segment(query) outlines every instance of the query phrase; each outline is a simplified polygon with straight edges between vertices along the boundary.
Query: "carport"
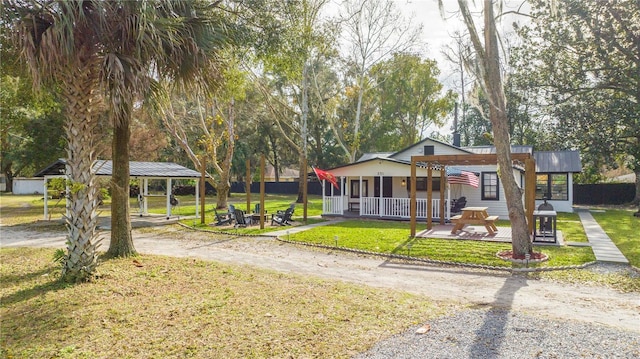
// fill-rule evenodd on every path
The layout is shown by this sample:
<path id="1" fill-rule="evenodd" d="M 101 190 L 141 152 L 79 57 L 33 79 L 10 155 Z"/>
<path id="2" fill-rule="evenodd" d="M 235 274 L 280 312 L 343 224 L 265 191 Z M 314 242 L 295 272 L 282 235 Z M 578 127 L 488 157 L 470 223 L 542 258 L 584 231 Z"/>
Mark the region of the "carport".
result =
<path id="1" fill-rule="evenodd" d="M 138 180 L 141 191 L 142 210 L 140 215 L 148 215 L 148 210 L 147 199 L 149 196 L 148 186 L 149 180 L 158 179 L 166 181 L 166 219 L 171 218 L 171 195 L 172 181 L 179 179 L 197 179 L 199 184 L 195 186 L 195 197 L 196 203 L 199 203 L 199 194 L 201 174 L 198 172 L 172 162 L 144 162 L 130 161 L 130 175 L 131 179 Z M 44 219 L 48 220 L 49 215 L 48 204 L 48 180 L 52 178 L 66 177 L 66 159 L 59 159 L 39 172 L 34 177 L 44 177 Z M 96 176 L 111 176 L 113 168 L 112 160 L 98 160 L 93 163 L 92 169 Z M 199 219 L 199 206 L 195 205 L 195 217 Z"/>

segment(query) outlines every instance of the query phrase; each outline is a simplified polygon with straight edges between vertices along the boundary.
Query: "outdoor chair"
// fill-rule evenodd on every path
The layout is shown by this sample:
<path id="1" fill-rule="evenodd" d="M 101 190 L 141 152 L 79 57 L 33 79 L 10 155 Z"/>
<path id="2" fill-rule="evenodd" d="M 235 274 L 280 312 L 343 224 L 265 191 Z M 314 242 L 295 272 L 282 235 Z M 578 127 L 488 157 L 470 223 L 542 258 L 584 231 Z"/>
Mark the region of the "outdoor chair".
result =
<path id="1" fill-rule="evenodd" d="M 228 213 L 226 214 L 219 214 L 214 208 L 214 210 L 216 221 L 215 225 L 218 226 L 223 225 L 230 224 L 232 219 L 231 218 Z"/>
<path id="2" fill-rule="evenodd" d="M 235 217 L 235 223 L 234 227 L 236 228 L 241 227 L 247 227 L 247 223 L 245 215 L 245 212 L 239 209 L 235 209 L 234 213 Z"/>
<path id="3" fill-rule="evenodd" d="M 257 203 L 254 208 L 253 214 L 260 214 L 260 205 L 261 204 Z M 264 213 L 266 214 L 267 212 L 265 209 Z"/>
<path id="4" fill-rule="evenodd" d="M 293 204 L 291 207 L 287 208 L 284 212 L 278 211 L 278 213 L 274 214 L 273 213 L 271 219 L 271 223 L 272 227 L 275 224 L 282 226 L 287 225 L 291 225 L 290 221 L 294 211 L 293 206 Z"/>
<path id="5" fill-rule="evenodd" d="M 467 204 L 466 197 L 463 196 L 456 200 L 454 198 L 453 202 L 452 200 L 451 213 L 460 213 L 462 212 L 462 208 L 466 207 L 466 202 Z"/>
<path id="6" fill-rule="evenodd" d="M 293 203 L 287 208 L 291 210 L 291 214 L 293 214 L 295 209 L 295 203 Z M 278 209 L 277 214 L 282 215 L 287 211 L 285 210 L 279 210 Z"/>
<path id="7" fill-rule="evenodd" d="M 228 209 L 228 216 L 230 219 L 231 223 L 235 221 L 235 206 L 231 204 L 229 204 Z"/>

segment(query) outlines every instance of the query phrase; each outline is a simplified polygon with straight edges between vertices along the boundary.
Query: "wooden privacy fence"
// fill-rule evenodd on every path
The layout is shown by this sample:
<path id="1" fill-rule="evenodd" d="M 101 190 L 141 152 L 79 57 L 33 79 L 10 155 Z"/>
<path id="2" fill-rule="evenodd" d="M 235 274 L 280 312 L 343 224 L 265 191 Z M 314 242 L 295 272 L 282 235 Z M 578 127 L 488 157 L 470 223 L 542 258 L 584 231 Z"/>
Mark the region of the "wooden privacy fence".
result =
<path id="1" fill-rule="evenodd" d="M 607 204 L 615 205 L 629 203 L 634 199 L 636 191 L 635 184 L 633 183 L 610 183 L 606 184 L 573 184 L 574 200 L 574 204 L 586 205 Z"/>

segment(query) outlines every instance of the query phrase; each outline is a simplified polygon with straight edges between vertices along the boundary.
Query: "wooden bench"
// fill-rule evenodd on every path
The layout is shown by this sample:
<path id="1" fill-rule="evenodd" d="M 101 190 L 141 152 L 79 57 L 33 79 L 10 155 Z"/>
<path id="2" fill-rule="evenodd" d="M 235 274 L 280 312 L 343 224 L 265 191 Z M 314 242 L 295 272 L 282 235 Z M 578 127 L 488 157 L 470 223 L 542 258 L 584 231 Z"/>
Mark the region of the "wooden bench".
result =
<path id="1" fill-rule="evenodd" d="M 483 220 L 486 222 L 488 222 L 492 223 L 498 220 L 499 218 L 499 216 L 490 216 L 486 218 Z"/>

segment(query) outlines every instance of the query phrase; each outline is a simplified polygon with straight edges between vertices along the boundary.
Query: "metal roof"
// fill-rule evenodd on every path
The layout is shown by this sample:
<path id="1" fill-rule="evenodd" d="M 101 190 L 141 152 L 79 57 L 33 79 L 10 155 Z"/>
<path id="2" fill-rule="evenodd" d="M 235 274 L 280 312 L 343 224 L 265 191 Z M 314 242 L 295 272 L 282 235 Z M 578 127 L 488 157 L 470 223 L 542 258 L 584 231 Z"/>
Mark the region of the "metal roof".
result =
<path id="1" fill-rule="evenodd" d="M 394 153 L 392 152 L 377 152 L 373 153 L 366 153 L 361 156 L 356 162 L 360 162 L 372 159 L 379 158 L 388 158 Z"/>
<path id="2" fill-rule="evenodd" d="M 201 177 L 199 172 L 171 162 L 142 162 L 130 161 L 130 176 L 135 177 L 177 178 L 197 178 Z M 66 163 L 66 159 L 58 159 L 58 160 L 36 174 L 35 177 L 54 176 L 64 175 Z M 112 176 L 113 165 L 111 160 L 98 160 L 93 163 L 92 169 L 97 176 Z"/>
<path id="3" fill-rule="evenodd" d="M 533 156 L 536 162 L 536 173 L 547 173 L 570 172 L 574 173 L 582 171 L 582 167 L 579 152 L 577 151 L 565 150 L 567 151 L 550 151 L 534 152 Z"/>
<path id="4" fill-rule="evenodd" d="M 462 147 L 466 150 L 472 152 L 476 154 L 496 154 L 496 150 L 495 146 L 485 145 L 487 146 L 480 146 Z M 512 144 L 511 149 L 511 153 L 528 153 L 533 154 L 533 146 L 513 145 Z"/>

